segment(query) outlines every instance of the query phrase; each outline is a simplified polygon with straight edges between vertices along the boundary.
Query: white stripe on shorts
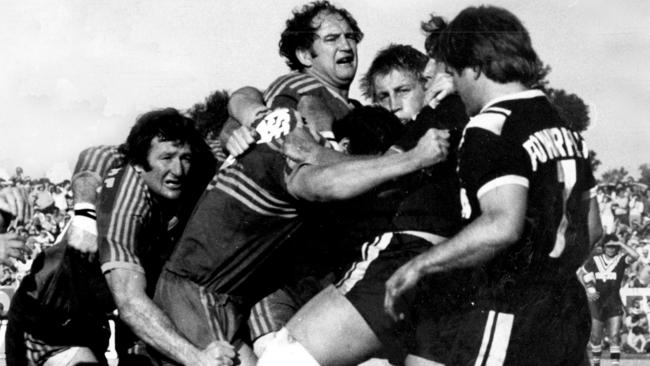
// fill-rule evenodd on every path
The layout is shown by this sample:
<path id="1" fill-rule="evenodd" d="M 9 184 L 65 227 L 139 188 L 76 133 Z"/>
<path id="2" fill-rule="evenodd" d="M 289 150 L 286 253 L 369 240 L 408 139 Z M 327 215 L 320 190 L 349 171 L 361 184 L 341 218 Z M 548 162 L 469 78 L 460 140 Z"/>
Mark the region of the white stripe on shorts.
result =
<path id="1" fill-rule="evenodd" d="M 364 277 L 367 270 L 371 263 L 378 257 L 382 250 L 386 249 L 393 237 L 393 232 L 388 232 L 376 237 L 372 240 L 363 244 L 361 250 L 362 256 L 361 261 L 355 262 L 336 285 L 341 293 L 345 294 L 351 290 L 355 285 L 359 281 Z"/>
<path id="2" fill-rule="evenodd" d="M 498 313 L 490 310 L 486 323 L 481 346 L 474 366 L 499 366 L 503 365 L 506 356 L 512 329 L 514 318 L 514 314 Z"/>

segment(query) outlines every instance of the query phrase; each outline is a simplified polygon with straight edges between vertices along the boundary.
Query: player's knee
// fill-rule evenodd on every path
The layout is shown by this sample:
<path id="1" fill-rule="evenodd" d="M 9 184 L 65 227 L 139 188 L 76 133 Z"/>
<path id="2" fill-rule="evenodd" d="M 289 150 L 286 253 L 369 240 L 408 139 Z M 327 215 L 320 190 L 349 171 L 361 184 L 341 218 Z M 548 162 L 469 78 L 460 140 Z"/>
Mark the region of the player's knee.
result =
<path id="1" fill-rule="evenodd" d="M 271 342 L 275 339 L 277 332 L 271 332 L 259 337 L 253 342 L 253 350 L 255 354 L 260 359 L 262 355 Z"/>
<path id="2" fill-rule="evenodd" d="M 291 336 L 286 328 L 282 328 L 268 344 L 256 366 L 321 366 L 318 362 L 302 345 Z"/>

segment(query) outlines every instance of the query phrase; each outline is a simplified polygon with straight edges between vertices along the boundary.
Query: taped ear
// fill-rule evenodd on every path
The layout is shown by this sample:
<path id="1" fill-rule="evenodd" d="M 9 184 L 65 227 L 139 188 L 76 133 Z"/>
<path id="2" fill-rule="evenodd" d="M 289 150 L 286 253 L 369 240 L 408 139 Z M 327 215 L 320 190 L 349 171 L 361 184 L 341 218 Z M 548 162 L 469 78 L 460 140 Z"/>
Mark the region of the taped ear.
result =
<path id="1" fill-rule="evenodd" d="M 296 52 L 296 56 L 300 62 L 300 63 L 306 67 L 311 67 L 313 63 L 313 58 L 311 53 L 309 49 L 304 49 L 298 48 L 300 49 L 296 49 L 295 54 Z"/>

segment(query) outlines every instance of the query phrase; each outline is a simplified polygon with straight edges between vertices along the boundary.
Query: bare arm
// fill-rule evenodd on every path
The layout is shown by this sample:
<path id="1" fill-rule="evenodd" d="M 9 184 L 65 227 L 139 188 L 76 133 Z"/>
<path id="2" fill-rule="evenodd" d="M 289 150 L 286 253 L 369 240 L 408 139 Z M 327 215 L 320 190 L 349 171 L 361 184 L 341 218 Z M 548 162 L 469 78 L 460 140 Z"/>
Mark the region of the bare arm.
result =
<path id="1" fill-rule="evenodd" d="M 232 94 L 229 100 L 228 107 L 229 114 L 241 124 L 246 126 L 251 127 L 254 121 L 269 110 L 264 103 L 263 96 L 261 92 L 255 88 L 248 86 L 239 89 Z"/>
<path id="2" fill-rule="evenodd" d="M 596 197 L 590 199 L 589 207 L 588 220 L 589 236 L 590 250 L 594 248 L 592 247 L 599 241 L 603 234 L 603 230 L 602 225 L 600 218 L 599 206 Z"/>
<path id="3" fill-rule="evenodd" d="M 479 199 L 481 208 L 481 215 L 451 239 L 433 247 L 428 251 L 418 256 L 397 270 L 387 282 L 386 289 L 385 308 L 393 317 L 397 318 L 394 308 L 394 302 L 403 293 L 414 286 L 422 276 L 454 269 L 470 267 L 487 261 L 518 240 L 523 230 L 527 203 L 527 188 L 519 185 L 505 185 L 493 189 L 486 193 Z"/>
<path id="4" fill-rule="evenodd" d="M 232 348 L 223 343 L 223 347 L 216 352 L 214 348 L 208 347 L 204 352 L 198 349 L 179 334 L 171 321 L 162 310 L 158 308 L 146 294 L 145 289 L 146 282 L 144 274 L 126 269 L 114 269 L 106 274 L 107 282 L 115 300 L 121 319 L 131 328 L 135 335 L 165 355 L 185 365 L 232 365 L 231 358 L 235 356 Z"/>
<path id="5" fill-rule="evenodd" d="M 630 259 L 627 263 L 630 263 L 637 260 L 640 256 L 640 255 L 636 250 L 625 243 L 621 242 L 619 242 L 619 246 L 626 252 Z"/>
<path id="6" fill-rule="evenodd" d="M 238 156 L 244 153 L 255 142 L 257 138 L 252 126 L 254 122 L 270 110 L 264 104 L 262 93 L 254 87 L 243 87 L 234 92 L 229 99 L 228 110 L 231 117 L 227 120 L 220 133 L 219 138 L 228 152 L 234 156 Z"/>
<path id="7" fill-rule="evenodd" d="M 389 180 L 418 170 L 442 161 L 446 158 L 448 145 L 446 134 L 440 131 L 430 130 L 421 138 L 416 147 L 403 154 L 393 154 L 377 157 L 341 157 L 341 161 L 330 164 L 310 165 L 302 167 L 290 179 L 288 183 L 289 192 L 295 196 L 310 201 L 324 201 L 348 199 L 363 193 Z M 334 156 L 323 150 L 318 150 L 332 158 Z M 322 161 L 322 157 L 316 159 Z"/>

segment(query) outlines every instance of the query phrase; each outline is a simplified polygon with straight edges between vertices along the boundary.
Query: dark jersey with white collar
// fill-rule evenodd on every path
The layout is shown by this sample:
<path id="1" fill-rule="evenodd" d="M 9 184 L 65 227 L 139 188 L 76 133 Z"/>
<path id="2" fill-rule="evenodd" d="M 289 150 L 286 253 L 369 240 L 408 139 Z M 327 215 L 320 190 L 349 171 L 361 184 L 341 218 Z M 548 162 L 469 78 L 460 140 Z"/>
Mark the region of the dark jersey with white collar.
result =
<path id="1" fill-rule="evenodd" d="M 545 285 L 562 284 L 575 276 L 575 272 L 589 253 L 587 218 L 590 197 L 594 194 L 595 183 L 588 158 L 588 150 L 583 138 L 579 133 L 568 128 L 544 94 L 537 90 L 529 90 L 501 98 L 490 103 L 477 115 L 471 119 L 464 132 L 459 153 L 459 175 L 461 182 L 461 199 L 463 206 L 463 217 L 471 221 L 481 214 L 479 200 L 482 195 L 500 186 L 514 184 L 527 187 L 528 193 L 524 232 L 519 240 L 497 255 L 483 266 L 489 297 L 507 302 L 519 301 L 511 290 L 525 289 L 535 285 Z"/>

